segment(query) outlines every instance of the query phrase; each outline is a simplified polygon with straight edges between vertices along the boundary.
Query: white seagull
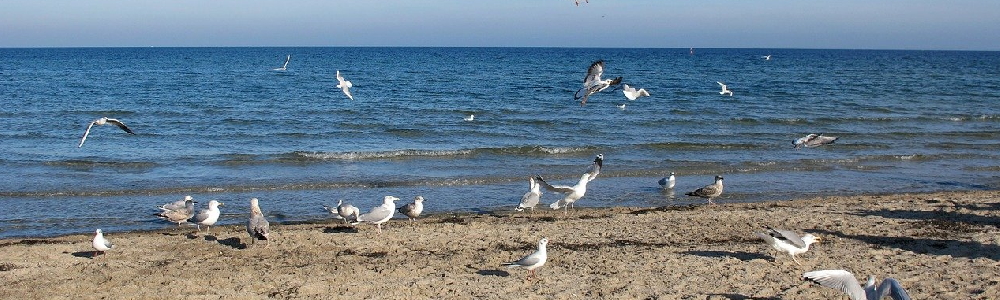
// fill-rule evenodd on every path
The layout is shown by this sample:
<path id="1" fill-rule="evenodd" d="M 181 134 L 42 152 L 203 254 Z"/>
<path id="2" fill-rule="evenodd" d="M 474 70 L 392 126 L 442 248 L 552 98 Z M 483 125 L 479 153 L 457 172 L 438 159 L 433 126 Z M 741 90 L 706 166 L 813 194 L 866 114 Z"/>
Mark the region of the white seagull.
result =
<path id="1" fill-rule="evenodd" d="M 348 223 L 356 223 L 358 218 L 360 214 L 360 210 L 356 207 L 348 203 L 345 203 L 342 199 L 338 201 L 338 205 L 332 208 L 327 206 L 324 206 L 325 209 L 335 216 L 335 218 L 341 219 Z"/>
<path id="2" fill-rule="evenodd" d="M 550 208 L 554 209 L 564 208 L 564 214 L 568 213 L 568 207 L 574 205 L 575 202 L 584 196 L 587 190 L 587 184 L 596 178 L 599 173 L 603 163 L 603 154 L 598 154 L 588 172 L 582 175 L 577 184 L 573 186 L 560 185 L 554 186 L 549 184 L 540 176 L 536 175 L 535 179 L 548 190 L 565 194 L 564 198 L 551 204 Z"/>
<path id="3" fill-rule="evenodd" d="M 823 136 L 823 134 L 810 134 L 806 136 L 798 139 L 793 142 L 794 148 L 798 148 L 802 147 L 811 148 L 834 143 L 840 137 L 827 136 Z"/>
<path id="4" fill-rule="evenodd" d="M 717 80 L 717 82 L 721 87 L 720 95 L 727 95 L 732 96 L 733 94 L 733 92 L 727 88 L 727 85 L 721 82 L 718 82 Z"/>
<path id="5" fill-rule="evenodd" d="M 616 85 L 621 83 L 622 77 L 618 77 L 614 79 L 601 80 L 601 76 L 603 72 L 604 63 L 601 59 L 592 63 L 585 78 L 584 77 L 583 87 L 574 94 L 574 99 L 578 100 L 582 98 L 581 102 L 581 106 L 585 105 L 590 95 L 597 93 L 606 89 L 612 85 Z"/>
<path id="6" fill-rule="evenodd" d="M 621 110 L 625 110 L 626 106 L 626 104 L 624 103 L 620 104 L 622 105 L 617 105 L 617 107 Z"/>
<path id="7" fill-rule="evenodd" d="M 264 216 L 259 206 L 259 200 L 256 198 L 251 198 L 251 209 L 250 216 L 247 223 L 246 229 L 254 246 L 257 240 L 265 241 L 265 247 L 269 246 L 269 223 Z"/>
<path id="8" fill-rule="evenodd" d="M 474 114 L 470 114 L 469 116 L 462 118 L 466 121 L 474 121 L 475 117 Z"/>
<path id="9" fill-rule="evenodd" d="M 407 216 L 412 223 L 421 213 L 423 209 L 423 204 L 424 198 L 421 196 L 416 196 L 413 201 L 415 202 L 399 207 L 397 211 Z"/>
<path id="10" fill-rule="evenodd" d="M 90 123 L 87 128 L 77 148 L 82 147 L 88 136 L 91 129 L 94 125 L 105 125 L 109 123 L 117 126 L 127 133 L 132 134 L 136 134 L 125 125 L 125 124 L 118 120 L 105 117 L 100 118 L 95 120 Z"/>
<path id="11" fill-rule="evenodd" d="M 771 55 L 769 54 L 765 56 L 763 56 L 764 60 L 769 60 L 771 59 Z"/>
<path id="12" fill-rule="evenodd" d="M 290 56 L 289 54 L 286 58 L 286 60 L 284 63 L 282 67 L 273 69 L 273 70 L 278 71 L 285 71 L 290 60 Z"/>
<path id="13" fill-rule="evenodd" d="M 709 199 L 708 200 L 709 204 L 714 204 L 713 199 L 720 196 L 723 191 L 723 176 L 715 176 L 715 180 L 713 184 L 707 185 L 694 191 L 686 193 L 685 195 L 690 196 L 695 196 Z"/>
<path id="14" fill-rule="evenodd" d="M 542 193 L 540 189 L 541 185 L 535 181 L 534 177 L 529 177 L 529 185 L 530 191 L 523 195 L 517 208 L 514 209 L 517 211 L 522 211 L 526 208 L 529 208 L 533 212 L 534 207 L 539 203 L 540 197 Z"/>
<path id="15" fill-rule="evenodd" d="M 641 89 L 641 88 L 637 90 L 634 88 L 624 83 L 623 88 L 623 92 L 626 98 L 630 100 L 635 100 L 641 97 L 646 96 L 650 96 L 650 95 L 645 89 Z"/>
<path id="16" fill-rule="evenodd" d="M 804 273 L 802 277 L 804 280 L 808 280 L 816 283 L 822 286 L 839 290 L 847 294 L 851 300 L 877 300 L 889 296 L 895 300 L 910 300 L 911 298 L 898 281 L 892 278 L 885 278 L 876 288 L 875 284 L 876 278 L 870 275 L 864 287 L 862 288 L 854 275 L 847 271 L 843 270 L 821 270 Z"/>
<path id="17" fill-rule="evenodd" d="M 336 87 L 341 89 L 346 96 L 348 96 L 349 99 L 353 100 L 353 96 L 351 94 L 349 90 L 353 86 L 351 82 L 344 79 L 340 74 L 339 70 L 337 70 L 336 77 L 338 81 L 338 85 Z"/>
<path id="18" fill-rule="evenodd" d="M 520 267 L 527 269 L 529 271 L 529 275 L 525 280 L 529 280 L 535 276 L 535 270 L 545 264 L 547 259 L 546 246 L 548 242 L 548 238 L 542 238 L 538 243 L 538 249 L 534 252 L 516 261 L 503 264 L 509 268 Z"/>
<path id="19" fill-rule="evenodd" d="M 216 200 L 211 200 L 208 204 L 208 208 L 201 210 L 198 214 L 194 216 L 194 220 L 197 226 L 198 231 L 200 232 L 200 226 L 204 224 L 207 228 L 207 231 L 210 232 L 210 226 L 214 225 L 218 220 L 221 214 L 219 207 L 225 204 Z"/>
<path id="20" fill-rule="evenodd" d="M 99 254 L 104 254 L 104 252 L 110 250 L 115 246 L 111 242 L 106 239 L 103 234 L 101 229 L 97 229 L 94 237 L 92 241 L 92 247 L 96 250 L 91 256 L 92 258 Z"/>
<path id="21" fill-rule="evenodd" d="M 384 196 L 383 205 L 372 208 L 371 211 L 358 217 L 358 222 L 369 222 L 377 225 L 378 233 L 382 233 L 381 224 L 392 218 L 396 209 L 393 201 L 400 200 L 396 197 L 392 196 Z"/>
<path id="22" fill-rule="evenodd" d="M 767 227 L 765 232 L 755 232 L 754 234 L 763 239 L 768 244 L 778 251 L 789 254 L 797 265 L 801 265 L 795 258 L 796 255 L 808 251 L 811 244 L 818 242 L 822 239 L 811 234 L 807 234 L 800 236 L 796 233 L 792 231 L 771 228 Z"/>
<path id="23" fill-rule="evenodd" d="M 658 181 L 659 184 L 662 188 L 667 189 L 673 189 L 675 185 L 676 181 L 675 174 L 674 172 L 671 172 L 669 176 L 665 177 Z"/>

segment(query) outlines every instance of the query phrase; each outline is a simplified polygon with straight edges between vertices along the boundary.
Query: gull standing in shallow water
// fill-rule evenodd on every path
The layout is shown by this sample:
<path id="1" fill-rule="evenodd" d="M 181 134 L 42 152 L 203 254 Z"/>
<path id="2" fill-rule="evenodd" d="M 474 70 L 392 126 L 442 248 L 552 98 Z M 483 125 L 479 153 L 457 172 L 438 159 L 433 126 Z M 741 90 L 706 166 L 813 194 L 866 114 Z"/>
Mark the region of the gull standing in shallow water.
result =
<path id="1" fill-rule="evenodd" d="M 658 183 L 662 188 L 667 189 L 673 189 L 675 185 L 676 181 L 675 174 L 674 172 L 671 172 L 669 176 L 667 177 L 662 178 Z"/>
<path id="2" fill-rule="evenodd" d="M 210 226 L 214 225 L 218 220 L 221 214 L 219 207 L 225 204 L 216 200 L 211 200 L 208 204 L 208 208 L 201 210 L 198 214 L 194 216 L 194 220 L 197 226 L 198 231 L 200 232 L 200 226 L 204 224 L 207 228 L 207 231 L 210 232 Z"/>
<path id="3" fill-rule="evenodd" d="M 247 223 L 246 229 L 253 244 L 256 244 L 257 240 L 261 240 L 265 241 L 265 247 L 269 246 L 269 223 L 264 216 L 259 206 L 259 200 L 256 198 L 251 198 L 251 209 L 250 216 Z"/>
<path id="4" fill-rule="evenodd" d="M 94 237 L 92 241 L 92 247 L 96 250 L 91 256 L 92 258 L 99 254 L 104 254 L 104 252 L 110 250 L 115 246 L 111 242 L 106 239 L 103 234 L 101 229 L 97 229 Z"/>
<path id="5" fill-rule="evenodd" d="M 414 198 L 414 202 L 400 207 L 398 208 L 398 212 L 402 213 L 408 217 L 411 223 L 420 215 L 423 209 L 423 204 L 424 198 L 421 196 L 417 196 Z"/>
<path id="6" fill-rule="evenodd" d="M 183 223 L 187 222 L 187 220 L 193 217 L 195 213 L 194 204 L 196 202 L 190 199 L 186 198 L 185 201 L 185 206 L 182 208 L 174 210 L 165 209 L 156 215 L 162 219 L 167 220 L 171 222 L 177 223 L 179 227 Z"/>
<path id="7" fill-rule="evenodd" d="M 178 200 L 174 202 L 164 204 L 160 206 L 158 206 L 158 208 L 164 211 L 174 210 L 178 210 L 183 209 L 186 205 L 186 201 L 188 200 L 192 200 L 193 202 L 193 197 L 189 195 L 188 195 L 183 198 L 185 199 Z"/>
<path id="8" fill-rule="evenodd" d="M 601 80 L 601 76 L 603 72 L 604 63 L 601 59 L 592 63 L 585 78 L 584 77 L 583 87 L 574 94 L 574 100 L 581 100 L 581 106 L 585 105 L 590 95 L 591 95 L 604 90 L 613 85 L 621 84 L 622 78 L 620 76 L 614 79 Z"/>
<path id="9" fill-rule="evenodd" d="M 503 264 L 509 268 L 520 267 L 527 269 L 529 271 L 529 275 L 525 280 L 527 281 L 536 275 L 535 270 L 536 269 L 542 266 L 546 263 L 547 259 L 546 247 L 548 242 L 547 238 L 542 238 L 538 243 L 538 249 L 534 252 L 516 261 Z"/>
<path id="10" fill-rule="evenodd" d="M 391 196 L 385 196 L 382 205 L 372 208 L 371 211 L 358 217 L 358 222 L 369 222 L 377 225 L 378 233 L 382 233 L 381 224 L 387 221 L 393 217 L 395 210 L 394 201 L 399 200 L 397 197 Z"/>
<path id="11" fill-rule="evenodd" d="M 910 300 L 911 298 L 896 279 L 892 278 L 885 278 L 876 289 L 875 282 L 876 280 L 874 276 L 869 276 L 865 286 L 862 288 L 853 274 L 845 270 L 821 270 L 804 273 L 802 277 L 805 280 L 812 281 L 822 286 L 839 290 L 847 294 L 851 300 L 870 300 L 881 299 L 888 295 L 895 300 Z"/>
<path id="12" fill-rule="evenodd" d="M 339 70 L 337 70 L 336 77 L 338 81 L 338 85 L 336 87 L 341 89 L 346 96 L 350 99 L 353 100 L 353 96 L 351 94 L 349 89 L 353 86 L 351 82 L 346 80 L 345 79 L 345 78 L 341 76 Z"/>
<path id="13" fill-rule="evenodd" d="M 273 69 L 273 70 L 278 71 L 285 71 L 290 60 L 290 56 L 289 54 L 286 58 L 286 60 L 284 63 L 282 67 Z"/>
<path id="14" fill-rule="evenodd" d="M 560 185 L 554 186 L 549 184 L 540 176 L 536 175 L 535 179 L 548 190 L 561 193 L 566 194 L 564 198 L 551 204 L 550 208 L 554 209 L 564 208 L 564 214 L 568 213 L 568 207 L 573 206 L 575 202 L 584 196 L 587 190 L 587 184 L 596 178 L 599 173 L 603 163 L 603 154 L 598 154 L 590 168 L 590 171 L 582 175 L 578 183 L 573 186 Z"/>
<path id="15" fill-rule="evenodd" d="M 517 211 L 522 211 L 526 208 L 528 208 L 533 212 L 535 206 L 539 203 L 540 199 L 541 193 L 540 189 L 541 185 L 535 181 L 534 177 L 529 177 L 529 191 L 523 195 L 517 208 L 514 209 Z"/>
<path id="16" fill-rule="evenodd" d="M 694 191 L 686 193 L 685 195 L 690 196 L 695 196 L 705 198 L 707 198 L 709 204 L 714 204 L 713 199 L 720 196 L 723 191 L 723 176 L 715 176 L 715 181 L 713 184 L 707 185 Z"/>
<path id="17" fill-rule="evenodd" d="M 717 81 L 717 83 L 721 86 L 721 90 L 719 93 L 722 95 L 726 95 L 733 96 L 733 92 L 730 90 L 728 88 L 726 84 Z"/>
<path id="18" fill-rule="evenodd" d="M 124 131 L 129 134 L 136 134 L 125 125 L 125 124 L 118 120 L 105 117 L 102 117 L 91 122 L 88 126 L 77 148 L 82 147 L 88 136 L 91 129 L 94 125 L 101 125 L 112 124 L 117 126 Z"/>
<path id="19" fill-rule="evenodd" d="M 640 89 L 636 90 L 636 89 L 624 83 L 623 88 L 623 92 L 627 99 L 631 100 L 635 100 L 639 98 L 640 97 L 646 96 L 650 96 L 650 94 L 644 89 Z"/>
<path id="20" fill-rule="evenodd" d="M 765 232 L 755 232 L 756 235 L 764 240 L 768 244 L 777 250 L 790 255 L 796 264 L 801 265 L 795 258 L 796 255 L 808 251 L 810 245 L 820 241 L 820 238 L 811 234 L 807 234 L 800 236 L 796 233 L 792 231 L 776 229 L 767 227 Z"/>
<path id="21" fill-rule="evenodd" d="M 793 141 L 794 148 L 798 148 L 802 147 L 811 148 L 834 143 L 840 137 L 827 136 L 823 136 L 823 134 L 810 134 L 806 136 Z"/>

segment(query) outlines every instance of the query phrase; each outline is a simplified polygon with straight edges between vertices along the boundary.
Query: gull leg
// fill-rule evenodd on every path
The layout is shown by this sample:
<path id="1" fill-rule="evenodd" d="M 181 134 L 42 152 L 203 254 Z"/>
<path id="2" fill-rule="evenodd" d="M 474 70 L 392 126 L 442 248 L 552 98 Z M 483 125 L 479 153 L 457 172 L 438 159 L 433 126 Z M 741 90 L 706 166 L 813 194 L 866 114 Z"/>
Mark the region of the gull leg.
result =
<path id="1" fill-rule="evenodd" d="M 795 263 L 800 266 L 801 266 L 801 262 L 800 264 L 796 259 L 794 255 L 792 255 L 792 258 Z"/>

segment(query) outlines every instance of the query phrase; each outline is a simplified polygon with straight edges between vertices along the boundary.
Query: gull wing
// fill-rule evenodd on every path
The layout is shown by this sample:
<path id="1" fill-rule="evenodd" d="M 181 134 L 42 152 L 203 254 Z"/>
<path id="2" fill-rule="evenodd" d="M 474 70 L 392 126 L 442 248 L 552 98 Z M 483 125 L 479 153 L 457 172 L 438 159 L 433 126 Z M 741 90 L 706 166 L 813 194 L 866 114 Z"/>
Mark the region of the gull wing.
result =
<path id="1" fill-rule="evenodd" d="M 393 210 L 384 206 L 379 206 L 373 208 L 370 212 L 359 216 L 358 221 L 374 222 L 383 220 L 390 216 L 393 212 Z"/>
<path id="2" fill-rule="evenodd" d="M 805 243 L 798 234 L 792 231 L 777 229 L 772 228 L 768 227 L 768 234 L 777 239 L 785 240 L 796 246 L 800 248 L 806 247 Z"/>
<path id="3" fill-rule="evenodd" d="M 263 215 L 254 214 L 248 221 L 247 226 L 247 230 L 251 237 L 258 239 L 267 239 L 269 232 L 269 222 L 265 219 Z"/>
<path id="4" fill-rule="evenodd" d="M 290 55 L 289 55 L 286 57 L 286 61 L 284 63 L 282 68 L 280 69 L 286 69 L 288 64 L 290 60 Z"/>
<path id="5" fill-rule="evenodd" d="M 892 278 L 885 278 L 879 286 L 877 290 L 877 299 L 881 299 L 886 296 L 890 296 L 893 300 L 909 300 L 911 299 L 907 292 L 904 290 L 898 281 Z"/>
<path id="6" fill-rule="evenodd" d="M 586 84 L 592 82 L 597 82 L 601 80 L 600 78 L 603 72 L 603 68 L 604 64 L 603 60 L 600 60 L 593 62 L 591 66 L 589 67 L 588 72 L 586 76 L 583 81 L 585 86 L 589 84 Z"/>
<path id="7" fill-rule="evenodd" d="M 572 187 L 563 185 L 559 185 L 555 186 L 549 184 L 540 176 L 536 175 L 535 179 L 540 185 L 548 190 L 561 193 L 571 193 L 574 191 Z"/>
<path id="8" fill-rule="evenodd" d="M 134 132 L 127 127 L 124 123 L 116 119 L 110 119 L 110 118 L 105 121 L 111 123 L 117 126 L 124 131 L 130 134 L 134 134 Z"/>
<path id="9" fill-rule="evenodd" d="M 804 273 L 802 277 L 804 280 L 808 280 L 819 284 L 822 286 L 839 290 L 847 294 L 851 300 L 867 300 L 866 293 L 860 285 L 855 277 L 851 273 L 844 270 L 821 270 Z"/>
<path id="10" fill-rule="evenodd" d="M 538 251 L 537 251 L 525 257 L 524 257 L 517 261 L 507 264 L 510 266 L 532 266 L 537 264 L 541 261 L 541 256 Z"/>
<path id="11" fill-rule="evenodd" d="M 718 191 L 717 187 L 713 184 L 711 184 L 698 189 L 693 192 L 696 196 L 704 197 L 708 197 L 717 193 L 718 193 Z"/>
<path id="12" fill-rule="evenodd" d="M 96 121 L 94 121 L 90 123 L 84 133 L 80 142 L 77 148 L 82 147 L 82 146 L 87 138 L 92 127 L 95 125 Z"/>

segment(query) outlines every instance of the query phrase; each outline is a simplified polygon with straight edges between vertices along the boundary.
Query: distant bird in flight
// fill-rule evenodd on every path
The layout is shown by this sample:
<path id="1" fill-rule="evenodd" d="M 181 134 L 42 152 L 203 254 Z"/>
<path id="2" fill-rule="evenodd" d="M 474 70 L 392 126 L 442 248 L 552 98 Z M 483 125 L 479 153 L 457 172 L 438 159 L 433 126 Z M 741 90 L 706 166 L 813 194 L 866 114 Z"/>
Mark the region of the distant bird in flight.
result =
<path id="1" fill-rule="evenodd" d="M 273 69 L 273 70 L 278 71 L 285 71 L 290 60 L 290 56 L 289 54 L 286 58 L 286 60 L 282 67 Z"/>
<path id="2" fill-rule="evenodd" d="M 771 55 L 769 54 L 770 55 L 763 56 L 764 60 L 769 60 L 771 59 Z"/>
<path id="3" fill-rule="evenodd" d="M 580 1 L 576 0 L 574 1 L 576 6 L 579 6 L 579 2 Z M 585 0 L 585 3 L 589 3 L 589 0 Z"/>
<path id="4" fill-rule="evenodd" d="M 620 104 L 622 105 L 617 105 L 617 107 L 621 110 L 625 110 L 626 106 L 626 104 L 624 103 Z"/>
<path id="5" fill-rule="evenodd" d="M 729 94 L 727 95 L 731 96 L 733 95 L 733 92 L 727 88 L 727 85 L 721 82 L 716 81 L 721 87 L 721 88 L 720 94 L 723 95 Z"/>
<path id="6" fill-rule="evenodd" d="M 349 97 L 349 99 L 353 100 L 353 96 L 351 94 L 349 90 L 353 86 L 351 82 L 344 79 L 345 78 L 340 75 L 339 69 L 336 74 L 336 78 L 338 81 L 338 85 L 335 87 L 342 89 L 343 93 L 347 96 Z"/>
<path id="7" fill-rule="evenodd" d="M 466 121 L 474 121 L 475 117 L 474 114 L 470 114 L 469 116 L 462 118 Z"/>
<path id="8" fill-rule="evenodd" d="M 92 127 L 95 125 L 105 125 L 109 123 L 117 126 L 127 133 L 132 134 L 136 134 L 125 125 L 125 124 L 118 120 L 105 117 L 102 117 L 91 122 L 83 135 L 78 148 L 82 146 L 86 140 Z"/>
<path id="9" fill-rule="evenodd" d="M 805 147 L 808 148 L 818 147 L 824 145 L 833 143 L 840 138 L 839 137 L 827 136 L 823 136 L 823 134 L 810 134 L 806 136 L 798 139 L 793 142 L 795 148 Z"/>
<path id="10" fill-rule="evenodd" d="M 636 90 L 636 89 L 624 83 L 623 88 L 623 92 L 626 98 L 630 100 L 635 100 L 639 98 L 640 97 L 646 96 L 650 96 L 650 94 L 644 89 L 640 89 Z"/>
<path id="11" fill-rule="evenodd" d="M 604 90 L 613 85 L 621 84 L 622 78 L 620 76 L 614 79 L 601 80 L 601 76 L 603 72 L 604 63 L 601 59 L 592 63 L 584 80 L 583 87 L 574 94 L 574 99 L 578 100 L 582 98 L 581 102 L 581 106 L 585 105 L 590 95 L 597 93 Z"/>

